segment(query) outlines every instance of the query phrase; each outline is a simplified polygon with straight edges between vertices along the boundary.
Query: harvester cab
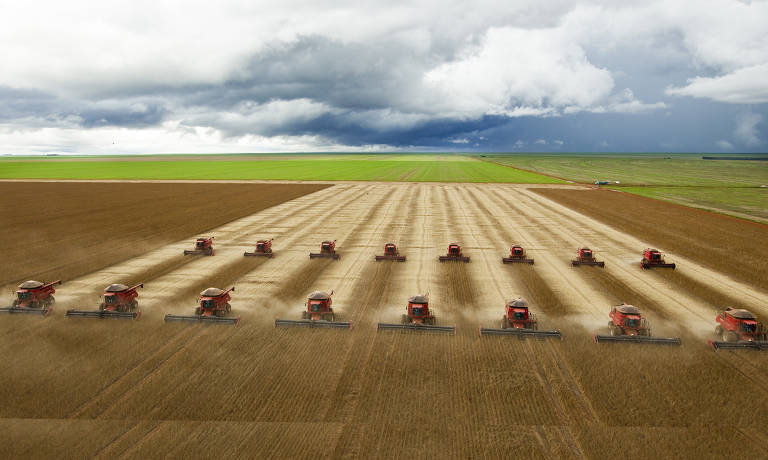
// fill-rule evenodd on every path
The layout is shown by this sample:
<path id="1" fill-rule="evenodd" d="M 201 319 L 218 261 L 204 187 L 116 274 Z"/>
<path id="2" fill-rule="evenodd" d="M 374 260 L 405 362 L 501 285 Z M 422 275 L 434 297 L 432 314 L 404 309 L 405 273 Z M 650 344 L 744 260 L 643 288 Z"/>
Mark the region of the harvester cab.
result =
<path id="1" fill-rule="evenodd" d="M 195 316 L 182 316 L 169 314 L 165 316 L 165 321 L 190 321 L 220 323 L 235 325 L 239 323 L 241 317 L 227 317 L 226 315 L 231 312 L 231 306 L 228 302 L 231 300 L 230 293 L 234 291 L 234 286 L 226 291 L 218 288 L 212 287 L 206 289 L 200 293 L 198 301 L 198 306 L 195 310 Z"/>
<path id="2" fill-rule="evenodd" d="M 501 328 L 499 329 L 481 327 L 479 331 L 480 335 L 515 335 L 521 337 L 529 336 L 534 337 L 546 337 L 561 338 L 561 334 L 559 330 L 547 331 L 539 331 L 536 317 L 534 313 L 530 312 L 527 302 L 523 298 L 519 297 L 514 299 L 507 301 L 505 305 L 505 313 L 501 321 Z"/>
<path id="3" fill-rule="evenodd" d="M 143 282 L 131 287 L 121 284 L 111 284 L 105 288 L 103 300 L 100 304 L 98 310 L 67 310 L 66 316 L 71 317 L 115 318 L 132 319 L 136 319 L 141 315 L 141 311 L 137 310 L 138 306 L 137 298 L 138 296 L 137 288 L 143 288 Z"/>
<path id="4" fill-rule="evenodd" d="M 275 319 L 275 326 L 292 326 L 311 327 L 334 328 L 342 328 L 351 329 L 351 322 L 335 322 L 335 314 L 331 304 L 333 304 L 332 297 L 334 290 L 329 293 L 318 291 L 314 291 L 308 295 L 305 310 L 302 311 L 302 320 L 295 320 Z"/>
<path id="5" fill-rule="evenodd" d="M 271 247 L 273 239 L 267 240 L 258 240 L 256 244 L 255 252 L 244 252 L 244 256 L 249 257 L 262 257 L 273 258 L 273 252 Z"/>
<path id="6" fill-rule="evenodd" d="M 641 266 L 643 269 L 656 268 L 668 268 L 675 269 L 676 265 L 675 263 L 666 263 L 661 252 L 656 249 L 646 248 L 643 253 L 643 258 L 641 262 Z"/>
<path id="7" fill-rule="evenodd" d="M 440 326 L 436 325 L 436 319 L 429 306 L 429 299 L 428 294 L 411 296 L 406 307 L 406 313 L 401 316 L 401 324 L 378 323 L 377 330 L 407 329 L 425 331 L 449 332 L 455 334 L 455 326 Z"/>
<path id="8" fill-rule="evenodd" d="M 652 337 L 650 325 L 647 319 L 643 318 L 641 312 L 637 307 L 624 303 L 624 304 L 612 307 L 609 313 L 611 319 L 608 323 L 610 336 L 594 335 L 593 338 L 596 343 L 605 342 L 619 342 L 646 343 L 668 345 L 681 345 L 681 338 L 662 338 Z"/>
<path id="9" fill-rule="evenodd" d="M 468 262 L 470 261 L 470 257 L 463 256 L 461 246 L 457 243 L 449 243 L 447 254 L 444 256 L 439 256 L 439 262 L 450 261 L 457 261 Z"/>
<path id="10" fill-rule="evenodd" d="M 715 318 L 718 324 L 715 329 L 715 333 L 722 338 L 722 342 L 709 340 L 709 343 L 716 349 L 743 349 L 748 348 L 768 351 L 768 334 L 764 325 L 758 322 L 756 316 L 748 310 L 728 307 Z"/>
<path id="11" fill-rule="evenodd" d="M 327 240 L 321 243 L 321 248 L 319 253 L 310 253 L 309 255 L 310 259 L 317 258 L 331 258 L 335 260 L 340 259 L 340 255 L 336 253 L 335 248 L 336 240 L 331 241 Z"/>
<path id="12" fill-rule="evenodd" d="M 214 249 L 212 245 L 212 242 L 214 238 L 213 236 L 209 237 L 200 237 L 195 240 L 194 250 L 184 250 L 184 255 L 199 255 L 214 256 Z"/>
<path id="13" fill-rule="evenodd" d="M 0 308 L 0 313 L 22 313 L 48 315 L 52 310 L 52 306 L 55 302 L 53 295 L 55 291 L 54 285 L 62 285 L 61 280 L 57 280 L 50 283 L 45 283 L 33 280 L 29 280 L 19 285 L 16 291 L 16 297 L 10 307 Z"/>
<path id="14" fill-rule="evenodd" d="M 375 255 L 375 261 L 390 260 L 401 262 L 403 262 L 406 260 L 406 256 L 400 256 L 396 245 L 393 243 L 386 243 L 384 249 L 384 255 Z"/>
<path id="15" fill-rule="evenodd" d="M 577 257 L 571 261 L 573 266 L 578 266 L 583 265 L 604 267 L 605 265 L 604 261 L 597 261 L 592 250 L 587 247 L 583 247 L 579 249 L 578 248 Z"/>
<path id="16" fill-rule="evenodd" d="M 534 264 L 534 259 L 530 258 L 527 258 L 525 250 L 522 246 L 518 245 L 513 245 L 510 249 L 510 256 L 501 258 L 504 264 L 515 263 L 521 263 Z"/>

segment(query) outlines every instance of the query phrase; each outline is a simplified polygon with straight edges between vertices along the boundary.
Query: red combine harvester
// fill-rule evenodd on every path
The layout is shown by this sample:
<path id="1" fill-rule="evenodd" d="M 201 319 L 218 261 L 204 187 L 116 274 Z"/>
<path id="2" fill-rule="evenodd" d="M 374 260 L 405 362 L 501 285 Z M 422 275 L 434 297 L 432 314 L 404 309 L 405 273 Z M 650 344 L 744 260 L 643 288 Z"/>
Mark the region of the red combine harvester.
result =
<path id="1" fill-rule="evenodd" d="M 591 249 L 587 247 L 583 247 L 578 250 L 577 257 L 571 261 L 572 266 L 578 266 L 583 265 L 604 267 L 605 265 L 604 261 L 597 261 Z"/>
<path id="2" fill-rule="evenodd" d="M 214 249 L 212 245 L 212 242 L 214 238 L 213 236 L 209 237 L 201 237 L 196 239 L 195 244 L 195 250 L 184 250 L 184 255 L 199 255 L 214 256 Z"/>
<path id="3" fill-rule="evenodd" d="M 643 258 L 641 262 L 641 266 L 643 269 L 656 268 L 668 268 L 675 269 L 676 264 L 672 263 L 666 263 L 661 252 L 655 249 L 646 248 L 643 254 Z"/>
<path id="4" fill-rule="evenodd" d="M 710 340 L 709 343 L 715 349 L 755 349 L 768 351 L 768 342 L 767 337 L 768 333 L 764 325 L 758 322 L 756 316 L 747 310 L 728 307 L 715 318 L 718 324 L 715 329 L 715 333 L 723 338 L 722 342 Z"/>
<path id="5" fill-rule="evenodd" d="M 321 249 L 320 253 L 310 253 L 309 255 L 310 259 L 317 258 L 331 258 L 335 260 L 340 259 L 340 255 L 336 253 L 335 248 L 336 240 L 331 241 L 323 241 L 321 244 Z"/>
<path id="6" fill-rule="evenodd" d="M 479 335 L 514 335 L 521 338 L 526 336 L 537 337 L 550 337 L 561 338 L 561 331 L 539 331 L 535 314 L 530 312 L 526 301 L 520 297 L 508 301 L 505 306 L 505 315 L 502 317 L 500 329 L 488 328 L 479 328 Z"/>
<path id="7" fill-rule="evenodd" d="M 255 251 L 253 252 L 244 252 L 244 256 L 249 257 L 262 257 L 273 258 L 273 252 L 271 247 L 273 239 L 267 240 L 261 240 L 257 241 Z"/>
<path id="8" fill-rule="evenodd" d="M 57 280 L 50 283 L 45 283 L 32 280 L 19 284 L 16 294 L 16 298 L 10 307 L 0 308 L 0 313 L 19 313 L 48 315 L 52 310 L 52 306 L 55 302 L 53 295 L 55 291 L 54 285 L 62 285 L 61 280 Z"/>
<path id="9" fill-rule="evenodd" d="M 143 282 L 131 287 L 121 284 L 112 284 L 105 288 L 103 301 L 100 304 L 98 310 L 67 310 L 66 316 L 79 317 L 108 318 L 113 318 L 136 319 L 141 315 L 141 311 L 137 310 L 138 306 L 137 298 L 138 296 L 137 288 L 143 288 Z"/>
<path id="10" fill-rule="evenodd" d="M 440 326 L 436 325 L 436 319 L 429 307 L 429 299 L 427 294 L 423 295 L 417 295 L 408 299 L 408 304 L 406 308 L 407 313 L 402 315 L 400 324 L 378 323 L 377 330 L 402 330 L 400 329 L 424 331 L 449 332 L 455 334 L 455 326 Z"/>
<path id="11" fill-rule="evenodd" d="M 455 261 L 470 262 L 470 257 L 463 256 L 461 247 L 457 242 L 449 244 L 447 255 L 443 256 L 439 256 L 439 262 L 450 261 Z"/>
<path id="12" fill-rule="evenodd" d="M 195 316 L 184 316 L 167 314 L 164 321 L 190 321 L 220 323 L 235 325 L 240 322 L 240 317 L 226 317 L 226 315 L 232 311 L 229 302 L 231 298 L 229 293 L 235 291 L 234 286 L 225 291 L 217 288 L 211 287 L 201 292 L 198 301 L 199 305 L 195 311 Z"/>
<path id="13" fill-rule="evenodd" d="M 681 338 L 663 338 L 651 337 L 651 330 L 649 322 L 643 317 L 639 309 L 631 305 L 625 304 L 614 306 L 610 311 L 608 316 L 612 319 L 608 323 L 610 331 L 610 336 L 596 335 L 593 336 L 595 343 L 606 342 L 621 342 L 644 343 L 667 345 L 682 345 Z"/>
<path id="14" fill-rule="evenodd" d="M 534 264 L 534 259 L 526 257 L 525 249 L 519 245 L 513 245 L 510 249 L 510 256 L 501 258 L 504 264 L 515 263 L 521 263 Z"/>
<path id="15" fill-rule="evenodd" d="M 384 249 L 384 255 L 375 255 L 375 261 L 390 260 L 401 262 L 406 261 L 406 256 L 399 255 L 399 251 L 394 243 L 386 243 Z"/>
<path id="16" fill-rule="evenodd" d="M 309 294 L 306 304 L 306 308 L 302 313 L 302 320 L 291 320 L 275 319 L 275 327 L 282 326 L 322 327 L 323 328 L 342 328 L 351 329 L 351 322 L 335 322 L 335 314 L 332 305 L 332 296 L 334 291 L 327 293 L 320 291 L 315 291 Z"/>

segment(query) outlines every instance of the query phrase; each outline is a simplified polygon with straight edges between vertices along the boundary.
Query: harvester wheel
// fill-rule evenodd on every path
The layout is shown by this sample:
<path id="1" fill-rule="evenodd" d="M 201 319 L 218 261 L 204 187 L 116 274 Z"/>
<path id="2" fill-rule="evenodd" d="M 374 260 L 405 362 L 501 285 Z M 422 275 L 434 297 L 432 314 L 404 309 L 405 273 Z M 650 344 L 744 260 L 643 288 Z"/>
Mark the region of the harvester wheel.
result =
<path id="1" fill-rule="evenodd" d="M 138 306 L 138 302 L 134 299 L 130 304 L 130 309 L 131 311 L 135 310 Z"/>
<path id="2" fill-rule="evenodd" d="M 408 321 L 408 316 L 405 314 L 404 313 L 401 317 L 401 324 L 406 324 L 410 321 Z"/>
<path id="3" fill-rule="evenodd" d="M 737 342 L 739 338 L 737 334 L 732 331 L 728 331 L 723 334 L 723 340 L 726 342 Z"/>
<path id="4" fill-rule="evenodd" d="M 215 316 L 219 317 L 223 317 L 225 315 L 225 311 L 220 309 L 219 310 L 215 310 Z"/>
<path id="5" fill-rule="evenodd" d="M 719 336 L 723 334 L 724 330 L 722 325 L 720 324 L 718 324 L 715 328 L 715 334 Z"/>
<path id="6" fill-rule="evenodd" d="M 309 319 L 309 315 L 307 311 L 302 311 L 302 319 L 307 320 L 305 319 Z"/>
<path id="7" fill-rule="evenodd" d="M 231 306 L 228 302 L 225 306 L 225 310 L 227 313 L 231 311 Z"/>
<path id="8" fill-rule="evenodd" d="M 501 324 L 501 328 L 503 329 L 507 329 L 509 325 L 508 320 L 509 319 L 505 316 L 503 316 L 502 319 Z"/>
<path id="9" fill-rule="evenodd" d="M 55 303 L 55 299 L 53 296 L 49 296 L 46 300 L 45 302 L 46 306 L 49 306 L 54 304 Z"/>
<path id="10" fill-rule="evenodd" d="M 620 328 L 616 326 L 612 326 L 610 330 L 610 331 L 611 336 L 619 336 L 623 335 L 621 330 Z"/>
<path id="11" fill-rule="evenodd" d="M 200 316 L 201 314 L 201 308 L 199 307 L 198 306 L 195 310 L 195 314 L 196 316 Z"/>
<path id="12" fill-rule="evenodd" d="M 104 303 L 100 303 L 99 307 L 100 308 L 98 309 L 102 311 L 106 309 L 106 305 Z"/>

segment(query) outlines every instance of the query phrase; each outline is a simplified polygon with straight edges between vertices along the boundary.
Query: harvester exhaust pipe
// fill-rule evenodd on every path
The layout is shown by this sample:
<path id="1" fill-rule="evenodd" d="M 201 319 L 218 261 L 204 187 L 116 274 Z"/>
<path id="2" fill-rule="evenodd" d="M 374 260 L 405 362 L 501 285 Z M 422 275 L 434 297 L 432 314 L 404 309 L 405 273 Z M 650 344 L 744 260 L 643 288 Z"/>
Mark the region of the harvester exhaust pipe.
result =
<path id="1" fill-rule="evenodd" d="M 349 329 L 353 328 L 351 322 L 341 322 L 318 320 L 295 320 L 275 319 L 274 327 L 296 327 L 319 328 L 326 328 Z"/>
<path id="2" fill-rule="evenodd" d="M 409 330 L 423 332 L 446 332 L 455 335 L 456 333 L 456 326 L 447 326 L 429 325 L 418 323 L 398 324 L 382 323 L 378 323 L 377 327 L 377 331 L 388 330 Z"/>
<path id="3" fill-rule="evenodd" d="M 599 335 L 593 335 L 593 339 L 595 343 L 616 342 L 638 343 L 664 345 L 674 345 L 678 346 L 682 345 L 682 340 L 679 338 L 665 338 L 646 336 L 637 336 L 623 335 L 619 336 Z"/>
<path id="4" fill-rule="evenodd" d="M 544 331 L 531 329 L 515 328 L 500 329 L 494 328 L 485 328 L 479 327 L 479 336 L 488 335 L 501 335 L 516 336 L 521 339 L 526 337 L 545 338 L 556 338 L 562 340 L 562 336 L 560 330 Z"/>

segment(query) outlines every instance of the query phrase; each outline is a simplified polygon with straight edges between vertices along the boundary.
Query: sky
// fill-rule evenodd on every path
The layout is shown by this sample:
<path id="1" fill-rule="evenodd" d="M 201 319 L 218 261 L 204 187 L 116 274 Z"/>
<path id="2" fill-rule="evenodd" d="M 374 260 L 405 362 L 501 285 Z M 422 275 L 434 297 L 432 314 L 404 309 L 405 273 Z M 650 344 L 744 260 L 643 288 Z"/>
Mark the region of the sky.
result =
<path id="1" fill-rule="evenodd" d="M 0 154 L 92 154 L 347 151 L 624 152 L 768 152 L 768 1 L 709 0 L 645 1 L 367 1 L 142 1 L 56 2 L 0 0 Z"/>

